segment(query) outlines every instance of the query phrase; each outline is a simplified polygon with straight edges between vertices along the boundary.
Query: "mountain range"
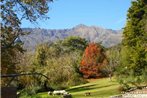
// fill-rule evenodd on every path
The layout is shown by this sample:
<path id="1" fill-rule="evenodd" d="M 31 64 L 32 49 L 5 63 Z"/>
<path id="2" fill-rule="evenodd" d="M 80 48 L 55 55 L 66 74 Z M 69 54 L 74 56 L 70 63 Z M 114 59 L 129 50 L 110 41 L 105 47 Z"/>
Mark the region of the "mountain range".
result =
<path id="1" fill-rule="evenodd" d="M 122 39 L 122 30 L 118 30 L 106 29 L 101 27 L 95 26 L 88 26 L 81 24 L 69 29 L 48 29 L 32 28 L 24 28 L 23 31 L 32 32 L 28 34 L 20 37 L 20 38 L 24 43 L 24 48 L 28 50 L 34 50 L 37 45 L 40 44 L 48 42 L 53 42 L 59 40 L 61 40 L 67 37 L 72 36 L 78 36 L 87 40 L 91 42 L 101 42 L 104 47 L 111 47 L 120 43 L 121 43 Z"/>

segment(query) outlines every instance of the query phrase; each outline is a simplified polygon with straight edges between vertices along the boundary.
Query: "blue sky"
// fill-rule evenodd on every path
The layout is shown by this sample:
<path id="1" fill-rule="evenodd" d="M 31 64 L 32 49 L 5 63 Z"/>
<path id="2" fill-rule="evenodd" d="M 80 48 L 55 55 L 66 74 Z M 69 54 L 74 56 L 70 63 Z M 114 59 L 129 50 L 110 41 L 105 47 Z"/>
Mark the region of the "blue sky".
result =
<path id="1" fill-rule="evenodd" d="M 127 11 L 128 9 L 131 5 L 131 0 L 55 0 L 55 2 L 51 3 L 50 6 L 50 10 L 48 14 L 47 15 L 51 18 L 47 20 L 40 20 L 36 21 L 39 23 L 35 24 L 32 24 L 25 20 L 22 21 L 22 27 L 40 28 L 53 29 L 60 29 L 71 28 L 79 24 L 84 24 L 90 26 L 95 25 L 93 26 L 98 26 L 110 29 L 114 29 L 117 30 L 123 28 L 125 24 L 126 20 Z"/>

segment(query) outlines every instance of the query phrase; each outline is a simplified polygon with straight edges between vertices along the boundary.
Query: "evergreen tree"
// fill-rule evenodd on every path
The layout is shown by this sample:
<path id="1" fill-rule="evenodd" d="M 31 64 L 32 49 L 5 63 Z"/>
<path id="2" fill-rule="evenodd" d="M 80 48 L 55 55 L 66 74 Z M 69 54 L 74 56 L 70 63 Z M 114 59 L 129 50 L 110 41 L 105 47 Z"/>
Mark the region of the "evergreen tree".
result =
<path id="1" fill-rule="evenodd" d="M 119 69 L 119 72 L 117 73 L 119 77 L 120 82 L 126 86 L 127 87 L 129 87 L 129 84 L 133 84 L 138 87 L 142 84 L 147 82 L 144 74 L 147 74 L 147 58 L 146 60 L 147 51 L 145 50 L 147 46 L 147 32 L 146 28 L 147 20 L 146 22 L 147 16 L 147 0 L 136 0 L 132 2 L 132 6 L 129 8 L 127 17 L 127 23 L 124 29 L 123 36 L 123 46 L 121 50 L 121 63 L 118 69 Z"/>

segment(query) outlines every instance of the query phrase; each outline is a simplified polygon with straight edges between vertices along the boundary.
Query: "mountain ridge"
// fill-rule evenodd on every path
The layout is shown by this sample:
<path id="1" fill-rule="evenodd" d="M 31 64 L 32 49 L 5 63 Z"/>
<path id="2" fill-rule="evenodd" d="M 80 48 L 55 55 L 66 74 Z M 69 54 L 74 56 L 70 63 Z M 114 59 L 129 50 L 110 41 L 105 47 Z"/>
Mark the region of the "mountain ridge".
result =
<path id="1" fill-rule="evenodd" d="M 120 43 L 122 39 L 122 30 L 118 30 L 106 29 L 101 27 L 95 26 L 87 26 L 83 24 L 80 24 L 72 28 L 66 29 L 49 29 L 33 28 L 24 28 L 23 31 L 31 32 L 30 34 L 26 35 L 20 37 L 21 39 L 24 43 L 24 48 L 28 50 L 33 50 L 39 44 L 41 44 L 47 42 L 53 42 L 59 40 L 61 40 L 67 37 L 72 36 L 78 36 L 87 40 L 91 42 L 101 42 L 103 46 L 107 47 L 111 47 Z"/>

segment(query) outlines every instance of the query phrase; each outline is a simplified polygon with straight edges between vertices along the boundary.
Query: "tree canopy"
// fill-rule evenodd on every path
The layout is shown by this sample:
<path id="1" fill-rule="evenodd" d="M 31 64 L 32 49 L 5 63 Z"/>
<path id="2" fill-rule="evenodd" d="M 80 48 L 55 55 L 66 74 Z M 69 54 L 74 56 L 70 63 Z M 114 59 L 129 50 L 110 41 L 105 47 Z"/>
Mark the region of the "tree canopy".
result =
<path id="1" fill-rule="evenodd" d="M 86 48 L 84 52 L 80 67 L 81 74 L 82 72 L 85 78 L 91 78 L 89 77 L 94 78 L 100 77 L 102 76 L 101 73 L 101 69 L 107 64 L 107 60 L 105 55 L 104 50 L 100 45 L 94 43 L 90 43 Z"/>
<path id="2" fill-rule="evenodd" d="M 2 70 L 2 74 L 10 73 L 14 73 L 15 71 L 15 65 L 20 62 L 16 62 L 20 60 L 19 59 L 18 56 L 22 54 L 24 51 L 20 42 L 20 40 L 18 41 L 20 35 L 27 34 L 23 32 L 21 28 L 21 22 L 24 18 L 25 19 L 31 22 L 37 22 L 35 21 L 39 18 L 48 18 L 46 15 L 49 10 L 49 3 L 53 1 L 54 0 L 1 0 L 0 7 L 1 5 L 1 20 L 2 18 L 1 27 L 1 50 L 2 54 L 1 55 L 2 59 L 1 60 Z"/>
<path id="3" fill-rule="evenodd" d="M 146 49 L 147 39 L 147 34 L 146 27 L 147 21 L 146 23 L 147 15 L 147 1 L 145 0 L 134 0 L 136 1 L 132 1 L 132 6 L 129 8 L 127 16 L 127 23 L 124 29 L 123 34 L 123 45 L 121 51 L 121 63 L 118 69 L 119 69 L 118 72 L 119 75 L 118 75 L 121 82 L 122 83 L 126 86 L 130 86 L 127 84 L 132 84 L 136 86 L 140 86 L 143 83 L 147 83 L 145 74 L 147 74 L 147 61 L 146 57 L 147 53 Z"/>

